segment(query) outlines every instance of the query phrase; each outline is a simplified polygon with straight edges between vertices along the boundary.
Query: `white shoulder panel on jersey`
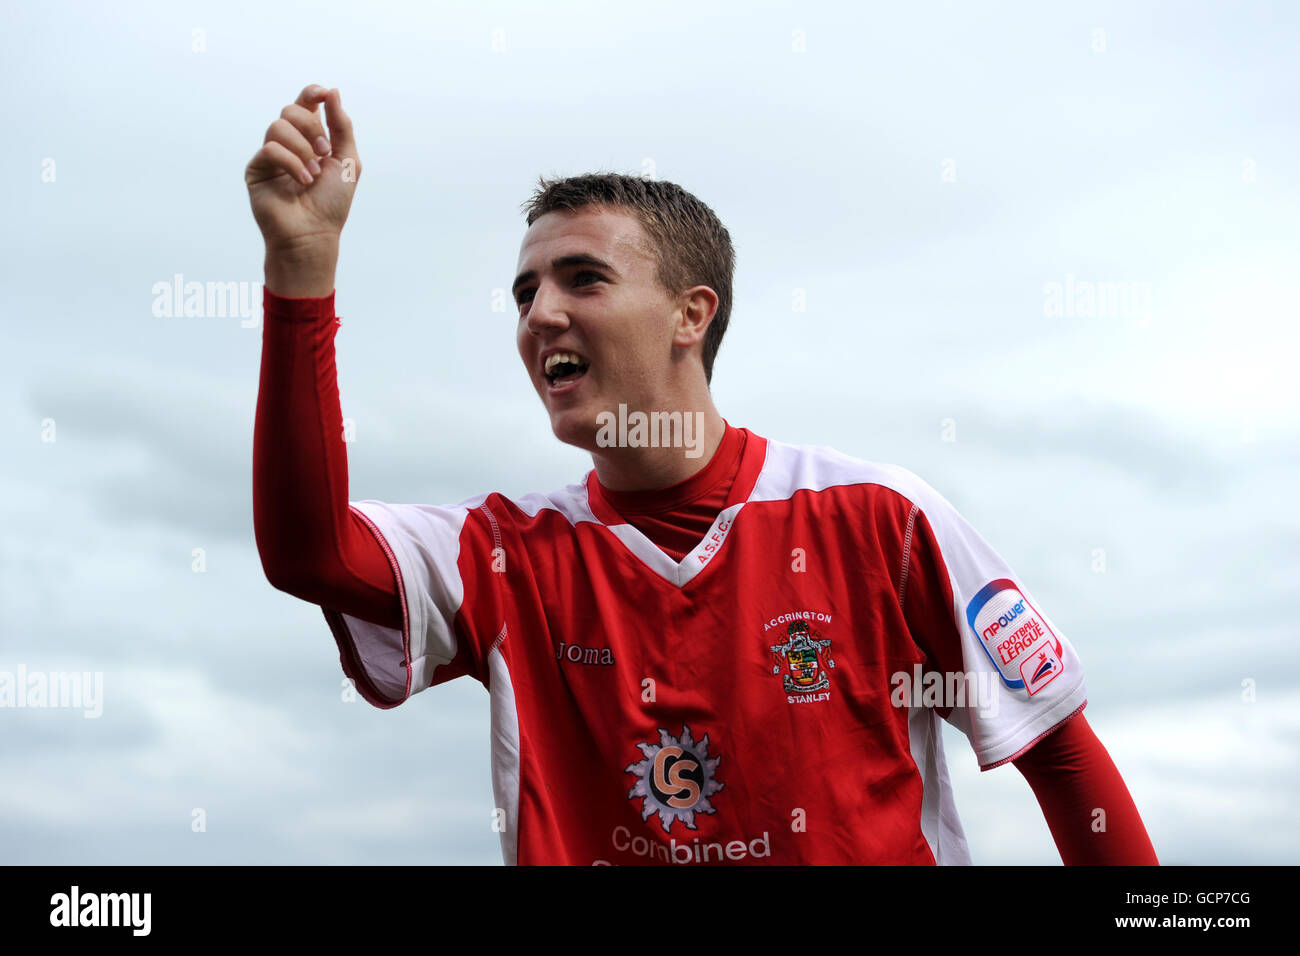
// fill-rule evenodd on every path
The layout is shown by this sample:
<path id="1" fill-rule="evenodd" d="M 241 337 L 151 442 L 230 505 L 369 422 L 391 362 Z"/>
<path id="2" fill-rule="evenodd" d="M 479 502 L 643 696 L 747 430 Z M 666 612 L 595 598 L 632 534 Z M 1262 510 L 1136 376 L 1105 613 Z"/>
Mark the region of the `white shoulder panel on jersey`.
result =
<path id="1" fill-rule="evenodd" d="M 767 439 L 767 457 L 749 501 L 776 501 L 788 499 L 798 490 L 820 491 L 834 486 L 873 483 L 893 488 L 906 496 L 905 486 L 918 478 L 899 466 L 856 459 L 827 446 L 791 445 Z"/>
<path id="2" fill-rule="evenodd" d="M 598 522 L 589 504 L 587 487 L 585 481 L 567 485 L 562 489 L 545 494 L 539 493 L 530 493 L 517 498 L 506 498 L 513 504 L 530 517 L 535 516 L 545 509 L 555 510 L 564 515 L 573 526 L 581 522 Z"/>

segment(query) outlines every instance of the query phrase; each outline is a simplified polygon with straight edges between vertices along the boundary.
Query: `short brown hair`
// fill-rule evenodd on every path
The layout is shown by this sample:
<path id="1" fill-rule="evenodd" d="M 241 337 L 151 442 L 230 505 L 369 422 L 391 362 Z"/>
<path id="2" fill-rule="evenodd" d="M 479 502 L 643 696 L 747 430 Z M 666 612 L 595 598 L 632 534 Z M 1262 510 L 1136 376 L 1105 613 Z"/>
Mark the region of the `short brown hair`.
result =
<path id="1" fill-rule="evenodd" d="M 718 295 L 718 306 L 704 337 L 702 355 L 706 382 L 711 382 L 713 363 L 730 320 L 735 254 L 729 233 L 711 209 L 676 183 L 613 173 L 594 173 L 564 178 L 540 177 L 535 194 L 523 204 L 529 227 L 544 214 L 558 210 L 575 211 L 590 204 L 631 209 L 657 249 L 657 280 L 673 295 L 697 285 L 708 285 Z"/>

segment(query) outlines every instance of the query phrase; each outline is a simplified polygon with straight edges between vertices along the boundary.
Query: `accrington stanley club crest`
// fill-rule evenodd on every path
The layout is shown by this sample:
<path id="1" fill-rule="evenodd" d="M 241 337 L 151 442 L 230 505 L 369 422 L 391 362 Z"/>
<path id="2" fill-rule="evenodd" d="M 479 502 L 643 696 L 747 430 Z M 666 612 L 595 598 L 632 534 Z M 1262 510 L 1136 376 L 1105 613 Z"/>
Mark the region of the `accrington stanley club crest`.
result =
<path id="1" fill-rule="evenodd" d="M 785 626 L 785 643 L 770 645 L 774 675 L 781 674 L 788 704 L 829 700 L 830 670 L 836 666 L 830 652 L 831 640 L 809 622 L 829 624 L 831 615 L 817 612 L 801 612 L 783 616 L 775 620 Z"/>

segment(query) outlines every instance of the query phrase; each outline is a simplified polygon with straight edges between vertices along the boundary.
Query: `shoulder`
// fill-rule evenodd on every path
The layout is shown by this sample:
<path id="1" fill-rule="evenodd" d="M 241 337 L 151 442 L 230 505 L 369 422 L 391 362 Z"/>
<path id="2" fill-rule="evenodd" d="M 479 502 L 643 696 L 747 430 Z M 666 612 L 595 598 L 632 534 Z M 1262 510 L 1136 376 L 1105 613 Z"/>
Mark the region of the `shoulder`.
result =
<path id="1" fill-rule="evenodd" d="M 595 520 L 590 509 L 586 485 L 584 481 L 573 483 L 555 491 L 512 496 L 499 492 L 480 493 L 450 504 L 394 503 L 369 499 L 351 502 L 354 508 L 381 526 L 396 527 L 413 533 L 450 530 L 458 532 L 468 524 L 503 525 L 525 525 L 558 517 L 570 524 Z"/>
<path id="2" fill-rule="evenodd" d="M 437 541 L 449 545 L 458 540 L 485 538 L 494 540 L 508 529 L 521 534 L 556 534 L 557 528 L 574 527 L 583 522 L 598 522 L 590 508 L 586 477 L 582 480 L 552 491 L 511 495 L 500 492 L 480 493 L 450 504 L 396 503 L 369 499 L 350 502 L 351 506 L 386 536 L 400 536 L 426 542 Z"/>
<path id="3" fill-rule="evenodd" d="M 750 500 L 756 501 L 788 499 L 800 490 L 819 492 L 834 488 L 853 488 L 871 496 L 902 500 L 927 512 L 945 510 L 952 507 L 928 482 L 906 467 L 893 463 L 861 459 L 843 453 L 829 446 L 791 444 L 767 439 L 767 457 Z"/>
<path id="4" fill-rule="evenodd" d="M 503 509 L 509 518 L 522 525 L 559 518 L 574 526 L 582 522 L 597 522 L 590 506 L 587 481 L 585 477 L 582 481 L 571 483 L 559 489 L 547 492 L 533 492 L 514 497 L 496 493 L 486 496 L 486 500 L 476 506 L 482 509 Z"/>

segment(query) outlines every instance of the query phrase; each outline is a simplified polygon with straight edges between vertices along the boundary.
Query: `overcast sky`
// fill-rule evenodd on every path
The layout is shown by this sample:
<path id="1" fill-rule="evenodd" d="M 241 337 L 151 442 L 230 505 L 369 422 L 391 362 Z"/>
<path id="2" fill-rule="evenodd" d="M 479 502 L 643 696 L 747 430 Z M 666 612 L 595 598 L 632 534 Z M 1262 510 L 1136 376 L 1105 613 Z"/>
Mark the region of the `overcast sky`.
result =
<path id="1" fill-rule="evenodd" d="M 524 224 L 519 210 L 539 175 L 610 170 L 677 181 L 713 208 L 731 232 L 738 254 L 733 319 L 712 382 L 722 415 L 763 435 L 908 467 L 942 492 L 1010 563 L 1080 653 L 1089 689 L 1088 719 L 1118 764 L 1164 863 L 1298 863 L 1300 643 L 1297 639 L 1300 287 L 1296 7 L 1288 4 L 1007 4 L 693 3 L 611 3 L 9 4 L 0 41 L 3 147 L 0 151 L 0 671 L 102 673 L 101 717 L 74 709 L 0 708 L 0 863 L 501 863 L 489 772 L 487 691 L 466 677 L 385 711 L 341 700 L 339 656 L 319 610 L 268 586 L 253 542 L 251 448 L 261 340 L 259 288 L 249 316 L 157 317 L 157 283 L 260 283 L 263 253 L 241 175 L 270 123 L 308 82 L 341 87 L 365 168 L 341 245 L 337 347 L 344 415 L 355 420 L 349 497 L 448 504 L 483 491 L 548 491 L 583 477 L 591 459 L 556 441 L 514 349 L 514 317 L 491 306 L 513 277 Z M 975 863 L 1060 863 L 1029 785 L 1011 765 L 981 775 L 967 739 L 945 726 L 945 750 Z M 1086 306 L 1100 291 L 1117 294 L 1112 315 Z"/>

